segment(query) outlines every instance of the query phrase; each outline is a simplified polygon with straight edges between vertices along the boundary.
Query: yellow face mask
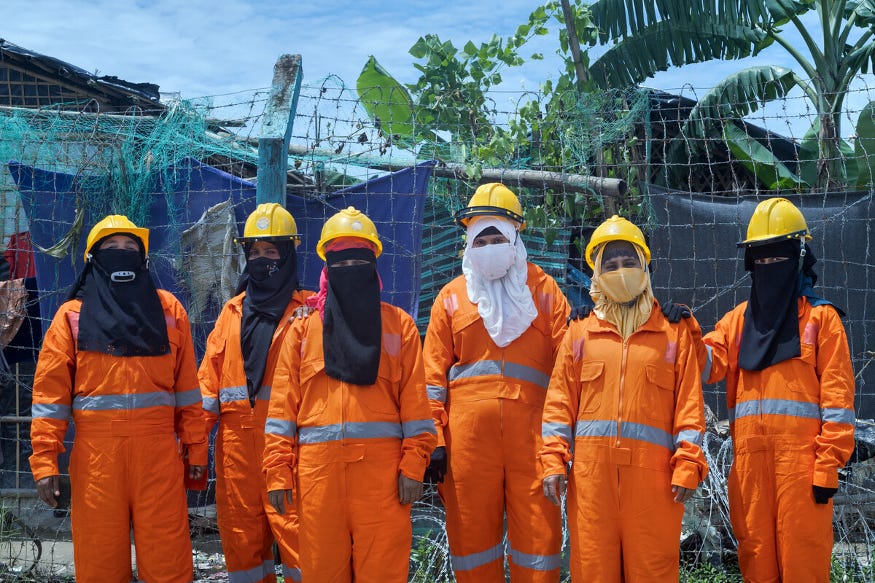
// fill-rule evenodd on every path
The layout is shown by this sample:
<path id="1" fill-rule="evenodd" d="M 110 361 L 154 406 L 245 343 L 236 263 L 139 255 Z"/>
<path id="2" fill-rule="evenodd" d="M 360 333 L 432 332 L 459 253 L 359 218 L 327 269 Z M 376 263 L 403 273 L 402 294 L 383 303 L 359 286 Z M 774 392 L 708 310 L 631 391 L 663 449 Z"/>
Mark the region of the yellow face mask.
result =
<path id="1" fill-rule="evenodd" d="M 622 268 L 613 271 L 600 273 L 598 279 L 599 287 L 609 299 L 617 303 L 624 304 L 632 301 L 639 297 L 646 289 L 648 280 L 646 270 L 636 267 Z"/>

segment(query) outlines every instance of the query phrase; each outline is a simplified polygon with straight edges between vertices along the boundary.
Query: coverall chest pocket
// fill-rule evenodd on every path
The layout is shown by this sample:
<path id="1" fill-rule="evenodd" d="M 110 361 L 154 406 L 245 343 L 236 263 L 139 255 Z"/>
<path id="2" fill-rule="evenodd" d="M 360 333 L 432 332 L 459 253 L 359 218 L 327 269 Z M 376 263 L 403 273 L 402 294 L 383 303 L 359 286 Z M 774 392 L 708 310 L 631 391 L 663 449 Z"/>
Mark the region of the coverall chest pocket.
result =
<path id="1" fill-rule="evenodd" d="M 167 332 L 170 348 L 170 353 L 162 356 L 152 357 L 145 359 L 144 363 L 147 375 L 152 378 L 156 386 L 172 391 L 175 384 L 176 358 L 181 342 L 181 334 L 175 327 L 167 326 Z"/>
<path id="2" fill-rule="evenodd" d="M 378 372 L 378 378 L 375 385 L 361 388 L 358 392 L 360 401 L 366 410 L 379 414 L 397 416 L 399 412 L 399 405 L 396 397 L 398 393 L 402 375 L 400 367 L 393 359 L 389 359 L 383 354 Z"/>
<path id="3" fill-rule="evenodd" d="M 452 329 L 454 340 L 456 354 L 480 353 L 483 349 L 482 344 L 487 336 L 484 329 L 481 318 L 475 306 L 473 309 L 458 310 L 452 317 Z M 480 326 L 472 326 L 476 322 L 480 322 Z"/>
<path id="4" fill-rule="evenodd" d="M 596 412 L 600 407 L 602 403 L 604 390 L 604 362 L 600 361 L 590 361 L 582 363 L 580 371 L 580 413 L 585 414 L 590 414 Z"/>
<path id="5" fill-rule="evenodd" d="M 299 424 L 305 421 L 319 416 L 327 406 L 330 393 L 326 390 L 325 383 L 313 382 L 324 374 L 324 363 L 321 359 L 302 362 L 299 377 L 301 397 L 301 402 L 299 408 Z"/>
<path id="6" fill-rule="evenodd" d="M 673 369 L 652 365 L 646 365 L 646 384 L 642 387 L 643 391 L 642 401 L 647 417 L 654 420 L 664 421 L 674 419 L 674 397 L 675 375 Z"/>
<path id="7" fill-rule="evenodd" d="M 802 342 L 801 347 L 800 356 L 792 359 L 791 361 L 793 369 L 792 374 L 786 375 L 787 387 L 794 393 L 807 397 L 807 400 L 819 400 L 820 392 L 820 383 L 817 377 L 817 370 L 816 349 L 813 344 L 809 344 Z"/>

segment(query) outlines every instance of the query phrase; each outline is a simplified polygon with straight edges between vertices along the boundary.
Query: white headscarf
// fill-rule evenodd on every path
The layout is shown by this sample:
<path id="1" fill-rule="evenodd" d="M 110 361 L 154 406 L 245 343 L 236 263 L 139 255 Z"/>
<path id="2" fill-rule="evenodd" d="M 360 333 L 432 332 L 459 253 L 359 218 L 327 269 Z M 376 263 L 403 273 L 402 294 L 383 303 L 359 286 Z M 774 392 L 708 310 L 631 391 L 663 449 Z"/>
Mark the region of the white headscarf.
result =
<path id="1" fill-rule="evenodd" d="M 527 285 L 527 252 L 514 223 L 507 219 L 490 216 L 473 218 L 467 226 L 467 243 L 462 262 L 462 270 L 466 279 L 468 298 L 472 303 L 476 304 L 488 334 L 499 348 L 506 346 L 523 334 L 538 315 L 531 291 Z M 477 271 L 469 256 L 475 237 L 489 227 L 494 227 L 511 242 L 515 252 L 515 259 L 504 276 L 496 279 L 489 279 Z"/>

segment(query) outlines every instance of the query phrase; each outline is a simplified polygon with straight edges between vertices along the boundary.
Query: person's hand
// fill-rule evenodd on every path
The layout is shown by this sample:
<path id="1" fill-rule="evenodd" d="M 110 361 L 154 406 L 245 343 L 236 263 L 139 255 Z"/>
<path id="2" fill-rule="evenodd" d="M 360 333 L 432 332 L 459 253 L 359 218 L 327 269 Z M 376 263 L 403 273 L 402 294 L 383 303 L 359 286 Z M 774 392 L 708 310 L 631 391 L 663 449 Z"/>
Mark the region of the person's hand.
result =
<path id="1" fill-rule="evenodd" d="M 664 316 L 670 323 L 678 323 L 683 318 L 687 318 L 691 317 L 692 313 L 689 307 L 683 304 L 677 304 L 670 301 L 664 304 L 661 304 L 661 309 Z"/>
<path id="2" fill-rule="evenodd" d="M 568 318 L 566 323 L 570 323 L 572 320 L 576 320 L 583 319 L 587 318 L 593 310 L 594 306 L 589 304 L 584 304 L 572 307 Z"/>
<path id="3" fill-rule="evenodd" d="M 442 483 L 447 470 L 447 455 L 445 446 L 438 446 L 432 453 L 430 457 L 430 462 L 425 472 L 424 482 L 433 484 Z"/>
<path id="4" fill-rule="evenodd" d="M 284 490 L 273 490 L 268 492 L 268 497 L 271 504 L 278 514 L 285 514 L 286 510 L 283 502 L 287 502 L 290 507 L 293 503 L 293 493 L 291 489 Z"/>
<path id="5" fill-rule="evenodd" d="M 307 305 L 302 305 L 294 310 L 291 316 L 292 319 L 301 319 L 305 318 L 311 314 L 316 309 Z"/>
<path id="6" fill-rule="evenodd" d="M 835 495 L 838 489 L 836 488 L 829 488 L 812 485 L 814 499 L 817 504 L 827 504 L 831 498 Z"/>
<path id="7" fill-rule="evenodd" d="M 56 508 L 58 505 L 57 497 L 60 497 L 60 480 L 58 475 L 46 477 L 37 481 L 36 485 L 39 499 L 52 508 Z"/>
<path id="8" fill-rule="evenodd" d="M 674 501 L 680 503 L 684 503 L 690 499 L 693 495 L 695 493 L 695 489 L 689 489 L 684 487 L 673 485 L 672 488 L 672 492 L 675 496 L 674 497 Z"/>
<path id="9" fill-rule="evenodd" d="M 202 480 L 206 472 L 207 468 L 205 465 L 190 465 L 188 468 L 188 478 L 195 482 Z"/>
<path id="10" fill-rule="evenodd" d="M 566 494 L 567 484 L 566 476 L 561 474 L 556 474 L 544 477 L 542 484 L 544 495 L 555 505 L 559 506 L 561 503 L 561 498 Z"/>
<path id="11" fill-rule="evenodd" d="M 423 483 L 421 482 L 407 477 L 402 474 L 399 474 L 398 482 L 399 502 L 404 505 L 411 504 L 417 500 L 422 496 L 423 488 Z"/>

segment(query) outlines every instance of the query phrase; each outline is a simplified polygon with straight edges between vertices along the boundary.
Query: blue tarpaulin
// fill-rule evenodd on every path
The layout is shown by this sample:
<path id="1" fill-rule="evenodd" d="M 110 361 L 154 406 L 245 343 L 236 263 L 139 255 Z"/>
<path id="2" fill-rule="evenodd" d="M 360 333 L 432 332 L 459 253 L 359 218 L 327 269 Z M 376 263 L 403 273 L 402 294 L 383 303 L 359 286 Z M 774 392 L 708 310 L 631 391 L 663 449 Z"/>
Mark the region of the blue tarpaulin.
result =
<path id="1" fill-rule="evenodd" d="M 384 286 L 382 298 L 416 317 L 419 291 L 422 235 L 422 220 L 426 191 L 434 163 L 424 163 L 349 187 L 322 198 L 303 198 L 288 194 L 285 206 L 295 217 L 303 242 L 299 249 L 299 273 L 304 289 L 316 289 L 323 263 L 314 252 L 324 221 L 339 210 L 351 205 L 366 213 L 375 223 L 383 244 L 383 253 L 377 264 Z M 187 306 L 188 297 L 177 269 L 180 234 L 194 224 L 206 209 L 229 199 L 233 201 L 239 233 L 246 218 L 255 208 L 256 190 L 253 184 L 192 159 L 187 159 L 156 176 L 149 213 L 150 243 L 151 270 L 157 285 L 174 293 Z M 73 227 L 77 198 L 83 191 L 75 176 L 23 165 L 14 161 L 9 163 L 9 169 L 18 186 L 25 211 L 29 219 L 32 242 L 44 249 L 54 245 Z M 107 209 L 87 208 L 78 244 L 66 258 L 58 259 L 44 253 L 36 252 L 36 271 L 40 297 L 40 312 L 45 330 L 83 264 L 82 254 L 87 234 L 93 224 L 107 214 Z M 173 177 L 173 184 L 166 189 L 162 181 L 164 176 Z"/>

